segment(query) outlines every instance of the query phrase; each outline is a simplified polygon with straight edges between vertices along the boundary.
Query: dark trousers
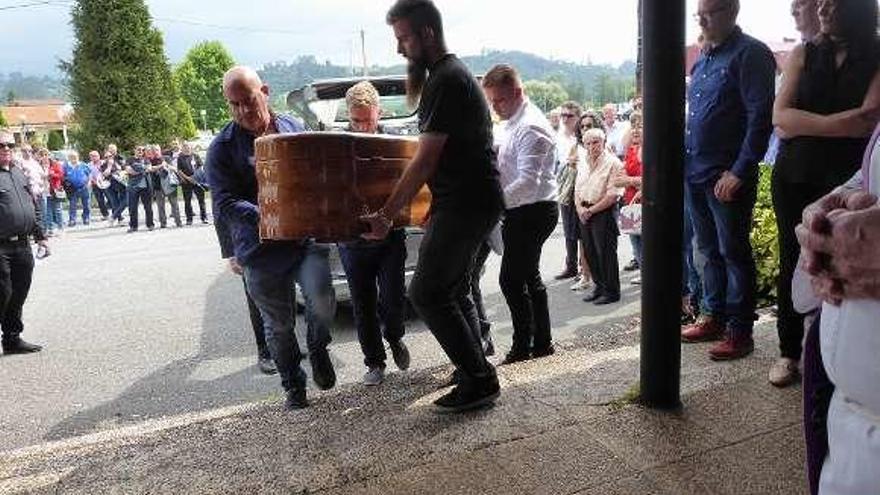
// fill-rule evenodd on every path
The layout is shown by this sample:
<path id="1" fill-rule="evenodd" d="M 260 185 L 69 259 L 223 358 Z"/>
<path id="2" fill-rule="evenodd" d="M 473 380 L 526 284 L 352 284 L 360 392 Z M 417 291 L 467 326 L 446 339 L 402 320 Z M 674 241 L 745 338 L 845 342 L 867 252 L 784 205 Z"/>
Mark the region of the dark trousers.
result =
<path id="1" fill-rule="evenodd" d="M 109 189 L 102 189 L 98 187 L 93 187 L 93 193 L 101 213 L 102 217 L 106 219 L 110 216 L 111 204 L 110 196 L 106 193 Z"/>
<path id="2" fill-rule="evenodd" d="M 698 249 L 704 258 L 703 281 L 704 294 L 701 308 L 702 312 L 724 321 L 731 333 L 751 335 L 756 315 L 756 268 L 750 238 L 757 187 L 756 181 L 750 180 L 744 182 L 733 202 L 721 202 L 714 194 L 715 181 L 704 184 L 685 183 L 685 199 L 690 212 Z"/>
<path id="3" fill-rule="evenodd" d="M 579 256 L 578 255 L 578 241 L 580 237 L 580 223 L 575 206 L 572 204 L 559 204 L 560 215 L 562 220 L 566 252 L 565 267 L 565 271 L 576 273 L 578 269 Z"/>
<path id="4" fill-rule="evenodd" d="M 31 249 L 27 240 L 12 242 L 0 240 L 0 330 L 2 330 L 2 342 L 7 343 L 14 343 L 23 331 L 22 310 L 31 285 L 34 261 Z"/>
<path id="5" fill-rule="evenodd" d="M 245 292 L 249 315 L 253 330 L 259 358 L 263 358 L 267 359 L 271 357 L 266 341 L 263 320 L 258 308 L 252 298 L 242 277 Z"/>
<path id="6" fill-rule="evenodd" d="M 121 184 L 114 181 L 109 188 L 104 191 L 110 199 L 111 209 L 112 207 L 111 217 L 116 220 L 121 221 L 122 219 L 122 212 L 126 209 L 127 205 L 126 188 Z"/>
<path id="7" fill-rule="evenodd" d="M 130 228 L 134 230 L 138 230 L 138 201 L 141 202 L 145 211 L 146 221 L 146 226 L 150 228 L 154 227 L 151 193 L 149 188 L 137 189 L 131 187 L 128 191 L 129 223 Z"/>
<path id="8" fill-rule="evenodd" d="M 339 245 L 339 255 L 346 274 L 349 287 L 358 337 L 364 356 L 364 363 L 368 368 L 385 366 L 386 354 L 382 340 L 383 334 L 386 341 L 390 343 L 397 343 L 404 335 L 405 288 L 406 234 L 401 228 L 391 232 L 386 240 L 379 242 L 360 241 Z"/>
<path id="9" fill-rule="evenodd" d="M 605 210 L 595 214 L 588 219 L 586 223 L 580 223 L 581 237 L 586 253 L 587 260 L 598 294 L 611 298 L 620 298 L 619 264 L 617 253 L 619 231 L 615 215 L 616 207 L 613 206 Z"/>
<path id="10" fill-rule="evenodd" d="M 500 204 L 498 208 L 464 211 L 434 210 L 428 224 L 420 249 L 420 255 L 416 271 L 409 288 L 409 298 L 453 364 L 470 380 L 492 378 L 496 372 L 486 359 L 482 344 L 473 331 L 478 325 L 476 312 L 469 294 L 469 275 L 476 253 L 498 220 L 501 212 Z"/>
<path id="11" fill-rule="evenodd" d="M 835 387 L 826 374 L 820 348 L 820 317 L 817 317 L 808 330 L 804 344 L 803 355 L 804 361 L 803 384 L 803 415 L 806 453 L 807 471 L 810 493 L 814 495 L 818 494 L 819 481 L 823 464 L 829 450 L 828 441 L 827 419 L 831 400 Z"/>
<path id="12" fill-rule="evenodd" d="M 506 210 L 502 224 L 502 239 L 505 247 L 500 272 L 500 285 L 511 313 L 513 328 L 513 351 L 525 353 L 534 348 L 540 350 L 548 349 L 551 344 L 551 331 L 547 291 L 541 279 L 540 260 L 542 247 L 556 226 L 558 215 L 557 202 L 540 202 Z"/>
<path id="13" fill-rule="evenodd" d="M 795 235 L 795 228 L 801 221 L 804 208 L 827 193 L 831 189 L 804 183 L 791 183 L 784 180 L 775 172 L 772 177 L 772 197 L 778 232 L 779 248 L 779 272 L 777 291 L 778 318 L 777 325 L 781 356 L 796 360 L 800 360 L 804 333 L 804 317 L 794 310 L 792 300 L 792 281 L 800 252 L 800 246 Z"/>
<path id="14" fill-rule="evenodd" d="M 491 251 L 491 247 L 487 241 L 483 241 L 479 247 L 469 274 L 469 279 L 470 293 L 477 315 L 478 328 L 473 329 L 474 333 L 480 339 L 484 341 L 488 338 L 491 326 L 486 313 L 480 285 L 480 281 L 484 271 L 484 265 Z"/>
<path id="15" fill-rule="evenodd" d="M 192 200 L 194 194 L 198 202 L 200 218 L 203 222 L 207 222 L 207 215 L 205 201 L 205 190 L 200 186 L 195 186 L 182 184 L 181 188 L 183 192 L 184 206 L 186 220 L 187 224 L 191 224 L 194 216 L 192 205 Z"/>
<path id="16" fill-rule="evenodd" d="M 171 207 L 171 215 L 175 222 L 176 226 L 181 227 L 181 220 L 179 212 L 178 196 L 176 187 L 170 195 L 164 191 L 161 186 L 153 188 L 153 198 L 156 203 L 160 224 L 163 228 L 167 226 L 166 202 L 166 198 Z"/>

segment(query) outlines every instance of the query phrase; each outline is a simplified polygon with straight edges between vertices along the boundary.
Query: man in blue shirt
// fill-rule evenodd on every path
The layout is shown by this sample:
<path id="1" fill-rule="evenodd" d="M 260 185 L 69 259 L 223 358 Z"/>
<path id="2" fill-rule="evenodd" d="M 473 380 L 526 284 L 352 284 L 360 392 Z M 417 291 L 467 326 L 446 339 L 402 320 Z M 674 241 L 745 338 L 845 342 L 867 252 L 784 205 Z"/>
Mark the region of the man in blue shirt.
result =
<path id="1" fill-rule="evenodd" d="M 88 165 L 80 161 L 78 152 L 71 152 L 68 156 L 68 161 L 64 164 L 65 180 L 65 184 L 68 188 L 69 210 L 69 219 L 68 226 L 76 226 L 76 214 L 78 206 L 82 206 L 82 219 L 84 225 L 88 225 L 90 221 L 90 199 L 89 178 L 91 171 Z"/>
<path id="2" fill-rule="evenodd" d="M 689 106 L 685 142 L 685 201 L 690 212 L 699 251 L 706 257 L 701 319 L 681 331 L 684 342 L 723 340 L 709 351 L 713 360 L 739 359 L 753 351 L 752 330 L 755 318 L 756 269 L 750 242 L 750 233 L 757 188 L 758 164 L 766 151 L 770 134 L 776 65 L 771 51 L 761 42 L 743 33 L 736 23 L 739 7 L 739 0 L 699 0 L 697 16 L 702 31 L 703 51 L 692 70 L 688 96 Z"/>
<path id="3" fill-rule="evenodd" d="M 257 137 L 269 134 L 301 132 L 305 130 L 299 122 L 289 117 L 272 113 L 268 105 L 269 89 L 253 69 L 241 66 L 230 69 L 224 76 L 223 91 L 233 118 L 219 133 L 209 147 L 206 163 L 208 179 L 212 193 L 213 210 L 229 228 L 236 261 L 243 267 L 246 286 L 257 305 L 264 320 L 266 340 L 287 394 L 286 409 L 306 408 L 306 375 L 300 365 L 302 356 L 294 331 L 294 281 L 298 282 L 303 289 L 307 310 L 315 315 L 308 325 L 308 346 L 314 381 L 322 390 L 335 386 L 336 376 L 326 348 L 330 341 L 328 322 L 332 319 L 332 287 L 326 247 L 310 241 L 260 241 L 258 229 L 260 214 L 257 204 L 257 182 L 254 153 L 254 142 Z"/>

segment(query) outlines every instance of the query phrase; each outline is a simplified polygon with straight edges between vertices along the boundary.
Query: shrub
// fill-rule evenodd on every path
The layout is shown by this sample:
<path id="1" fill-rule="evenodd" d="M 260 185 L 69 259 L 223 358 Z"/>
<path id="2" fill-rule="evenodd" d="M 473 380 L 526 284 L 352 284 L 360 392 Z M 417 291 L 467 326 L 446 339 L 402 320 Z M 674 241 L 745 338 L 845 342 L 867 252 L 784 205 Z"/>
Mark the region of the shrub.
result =
<path id="1" fill-rule="evenodd" d="M 771 184 L 772 167 L 763 163 L 760 167 L 760 174 L 756 204 L 754 211 L 753 228 L 751 234 L 751 242 L 757 267 L 757 298 L 759 307 L 770 306 L 776 302 L 776 286 L 779 273 L 779 248 L 776 221 L 772 203 Z"/>

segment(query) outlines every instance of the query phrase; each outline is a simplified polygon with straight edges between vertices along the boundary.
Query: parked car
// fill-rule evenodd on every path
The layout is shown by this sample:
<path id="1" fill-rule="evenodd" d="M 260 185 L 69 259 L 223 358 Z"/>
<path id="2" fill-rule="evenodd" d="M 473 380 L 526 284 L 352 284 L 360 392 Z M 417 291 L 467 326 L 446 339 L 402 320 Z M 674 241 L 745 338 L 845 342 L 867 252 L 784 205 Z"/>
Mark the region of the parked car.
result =
<path id="1" fill-rule="evenodd" d="M 408 107 L 406 101 L 405 76 L 388 76 L 386 77 L 362 77 L 331 79 L 316 81 L 301 88 L 290 92 L 287 96 L 287 104 L 292 113 L 303 121 L 308 129 L 319 131 L 338 131 L 345 130 L 350 122 L 345 101 L 345 93 L 351 86 L 365 79 L 370 81 L 378 90 L 380 97 L 380 125 L 386 134 L 405 135 L 418 135 L 417 119 L 414 110 Z M 344 271 L 335 244 L 330 252 L 330 264 L 337 301 L 349 301 L 350 296 Z M 419 248 L 424 234 L 423 229 L 416 227 L 407 227 L 407 258 L 405 264 L 405 273 L 408 284 L 415 269 L 418 259 Z"/>

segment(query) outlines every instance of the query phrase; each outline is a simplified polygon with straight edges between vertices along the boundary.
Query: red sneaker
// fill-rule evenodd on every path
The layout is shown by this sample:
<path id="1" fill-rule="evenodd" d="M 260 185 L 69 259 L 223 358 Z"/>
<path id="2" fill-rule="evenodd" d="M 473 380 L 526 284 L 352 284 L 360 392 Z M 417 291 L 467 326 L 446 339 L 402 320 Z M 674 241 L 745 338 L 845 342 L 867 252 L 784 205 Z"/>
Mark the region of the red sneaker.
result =
<path id="1" fill-rule="evenodd" d="M 718 320 L 710 316 L 700 316 L 695 323 L 683 327 L 681 334 L 682 341 L 688 343 L 705 342 L 723 339 L 725 328 Z"/>
<path id="2" fill-rule="evenodd" d="M 728 335 L 723 341 L 715 345 L 709 350 L 710 358 L 716 361 L 723 361 L 739 359 L 744 357 L 752 353 L 754 349 L 754 343 L 753 338 L 749 335 L 732 336 Z"/>

